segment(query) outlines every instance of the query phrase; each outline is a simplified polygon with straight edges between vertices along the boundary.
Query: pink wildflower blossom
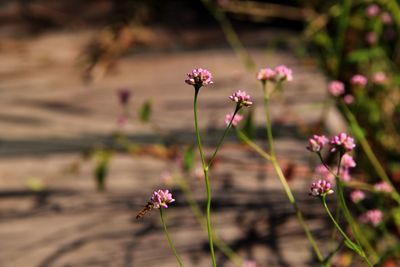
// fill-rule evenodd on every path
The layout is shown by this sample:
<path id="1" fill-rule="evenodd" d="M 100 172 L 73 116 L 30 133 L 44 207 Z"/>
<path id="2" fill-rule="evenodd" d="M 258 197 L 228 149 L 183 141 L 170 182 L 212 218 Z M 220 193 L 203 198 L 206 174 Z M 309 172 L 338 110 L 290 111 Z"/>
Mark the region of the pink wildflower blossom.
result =
<path id="1" fill-rule="evenodd" d="M 308 143 L 307 149 L 312 152 L 320 152 L 323 148 L 328 142 L 329 141 L 325 136 L 313 135 L 313 137 L 308 140 L 309 144 Z"/>
<path id="2" fill-rule="evenodd" d="M 374 83 L 379 84 L 383 84 L 387 79 L 387 77 L 385 73 L 383 72 L 378 72 L 373 74 L 373 78 L 372 79 Z"/>
<path id="3" fill-rule="evenodd" d="M 292 70 L 284 65 L 280 65 L 275 68 L 276 76 L 276 80 L 279 81 L 293 81 Z"/>
<path id="4" fill-rule="evenodd" d="M 392 191 L 392 187 L 387 183 L 383 181 L 383 182 L 376 183 L 374 186 L 374 189 L 379 192 L 387 193 L 391 193 Z"/>
<path id="5" fill-rule="evenodd" d="M 200 68 L 196 68 L 198 69 L 193 69 L 192 72 L 187 74 L 187 78 L 185 81 L 187 84 L 195 86 L 197 88 L 201 88 L 199 87 L 206 86 L 212 84 L 213 84 L 212 77 L 212 75 L 208 70 Z"/>
<path id="6" fill-rule="evenodd" d="M 370 223 L 374 226 L 375 226 L 379 225 L 382 222 L 383 218 L 383 212 L 377 209 L 372 209 L 374 210 L 370 210 L 361 215 L 361 218 L 360 218 L 363 223 Z"/>
<path id="7" fill-rule="evenodd" d="M 365 37 L 365 41 L 366 40 L 368 44 L 372 45 L 376 43 L 378 39 L 378 37 L 376 33 L 371 31 L 370 33 L 369 31 Z"/>
<path id="8" fill-rule="evenodd" d="M 230 125 L 229 124 L 232 119 L 232 127 L 233 126 L 237 126 L 237 125 L 243 118 L 243 116 L 239 114 L 237 114 L 233 117 L 233 121 L 232 118 L 233 114 L 234 113 L 227 113 L 225 117 L 225 121 L 226 125 Z"/>
<path id="9" fill-rule="evenodd" d="M 350 197 L 353 203 L 358 203 L 364 199 L 365 199 L 365 193 L 363 191 L 359 190 L 355 190 L 351 192 Z"/>
<path id="10" fill-rule="evenodd" d="M 354 102 L 354 97 L 352 95 L 348 94 L 344 96 L 343 99 L 344 103 L 349 105 L 350 104 Z"/>
<path id="11" fill-rule="evenodd" d="M 359 86 L 364 87 L 367 83 L 368 81 L 366 77 L 362 75 L 358 74 L 354 75 L 351 79 L 351 84 L 355 86 Z"/>
<path id="12" fill-rule="evenodd" d="M 332 188 L 332 184 L 327 181 L 321 179 L 316 182 L 312 183 L 310 189 L 310 195 L 315 196 L 319 196 L 333 194 L 334 192 Z"/>
<path id="13" fill-rule="evenodd" d="M 251 100 L 250 94 L 249 96 L 245 91 L 238 90 L 238 91 L 231 95 L 229 98 L 230 99 L 235 102 L 241 107 L 243 106 L 248 107 L 252 105 L 253 103 Z"/>
<path id="14" fill-rule="evenodd" d="M 321 164 L 317 166 L 314 171 L 317 176 L 321 177 L 325 180 L 332 184 L 333 186 L 335 183 L 335 176 L 322 164 Z M 333 169 L 332 172 L 334 172 L 337 170 Z"/>
<path id="15" fill-rule="evenodd" d="M 329 91 L 333 96 L 337 96 L 342 95 L 345 91 L 344 84 L 342 82 L 335 80 L 329 84 Z"/>
<path id="16" fill-rule="evenodd" d="M 353 150 L 355 146 L 354 141 L 354 139 L 346 134 L 347 133 L 340 133 L 339 135 L 332 137 L 330 141 L 330 145 L 332 146 L 331 151 L 331 152 L 335 152 L 337 149 L 342 152 L 349 152 Z"/>
<path id="17" fill-rule="evenodd" d="M 393 19 L 389 12 L 383 12 L 381 16 L 381 21 L 382 19 L 383 24 L 387 25 L 391 25 L 393 23 Z"/>
<path id="18" fill-rule="evenodd" d="M 173 198 L 171 193 L 169 193 L 169 190 L 157 190 L 156 192 L 155 190 L 151 198 L 151 201 L 154 206 L 154 208 L 159 208 L 163 207 L 164 208 L 168 208 L 168 204 L 170 204 L 176 200 Z"/>
<path id="19" fill-rule="evenodd" d="M 354 168 L 356 166 L 356 162 L 354 161 L 353 157 L 347 154 L 343 155 L 343 156 L 341 160 L 341 166 L 344 168 Z"/>
<path id="20" fill-rule="evenodd" d="M 377 16 L 380 12 L 380 8 L 379 6 L 375 4 L 372 4 L 368 6 L 366 10 L 366 15 L 369 17 L 373 17 Z"/>
<path id="21" fill-rule="evenodd" d="M 276 75 L 277 74 L 276 71 L 270 68 L 263 68 L 262 70 L 261 68 L 257 74 L 257 80 L 264 81 L 262 82 L 269 81 L 275 81 Z"/>
<path id="22" fill-rule="evenodd" d="M 244 260 L 243 267 L 257 267 L 257 263 L 254 261 L 250 260 L 246 260 L 245 262 Z"/>

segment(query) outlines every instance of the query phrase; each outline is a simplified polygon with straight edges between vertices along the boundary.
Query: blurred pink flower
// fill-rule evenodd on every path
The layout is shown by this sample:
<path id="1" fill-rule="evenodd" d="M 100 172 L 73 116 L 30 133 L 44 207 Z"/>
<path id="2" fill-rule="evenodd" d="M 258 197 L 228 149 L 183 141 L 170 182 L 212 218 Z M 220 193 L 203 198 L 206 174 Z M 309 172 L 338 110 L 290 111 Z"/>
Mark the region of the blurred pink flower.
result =
<path id="1" fill-rule="evenodd" d="M 366 15 L 369 17 L 373 17 L 377 16 L 380 12 L 380 7 L 376 4 L 372 4 L 368 6 L 366 10 Z"/>
<path id="2" fill-rule="evenodd" d="M 374 226 L 380 225 L 379 224 L 382 222 L 383 218 L 383 212 L 377 209 L 372 209 L 374 210 L 370 210 L 361 215 L 360 220 L 364 223 L 370 223 Z"/>
<path id="3" fill-rule="evenodd" d="M 383 182 L 376 183 L 374 186 L 374 189 L 379 192 L 387 193 L 391 193 L 392 191 L 392 187 L 387 183 L 383 181 Z"/>
<path id="4" fill-rule="evenodd" d="M 354 97 L 352 95 L 348 94 L 344 96 L 343 99 L 344 103 L 349 105 L 350 104 L 354 102 Z"/>
<path id="5" fill-rule="evenodd" d="M 124 115 L 122 115 L 118 117 L 117 122 L 118 127 L 122 127 L 121 128 L 127 125 L 128 121 L 128 117 Z"/>
<path id="6" fill-rule="evenodd" d="M 366 77 L 362 75 L 358 74 L 354 75 L 351 79 L 351 84 L 355 86 L 359 86 L 364 87 L 367 83 L 368 81 Z"/>
<path id="7" fill-rule="evenodd" d="M 243 116 L 239 114 L 236 114 L 233 119 L 233 121 L 232 118 L 233 114 L 234 113 L 228 113 L 230 114 L 226 114 L 225 119 L 225 121 L 226 125 L 230 125 L 229 124 L 232 119 L 232 127 L 233 126 L 237 126 L 237 125 L 243 118 Z"/>
<path id="8" fill-rule="evenodd" d="M 212 75 L 208 70 L 200 68 L 196 68 L 198 69 L 193 69 L 192 72 L 187 74 L 187 78 L 185 81 L 187 84 L 192 85 L 198 88 L 212 84 L 213 84 L 212 77 Z"/>
<path id="9" fill-rule="evenodd" d="M 168 208 L 168 204 L 170 204 L 176 200 L 173 198 L 171 193 L 169 193 L 169 190 L 156 190 L 158 191 L 154 191 L 152 197 L 151 196 L 151 201 L 154 206 L 154 208 L 159 208 L 163 207 L 164 208 Z"/>
<path id="10" fill-rule="evenodd" d="M 249 260 L 245 260 L 243 264 L 243 267 L 257 267 L 257 263 L 255 261 Z"/>
<path id="11" fill-rule="evenodd" d="M 332 137 L 330 141 L 330 145 L 332 146 L 331 151 L 332 152 L 336 151 L 337 149 L 343 153 L 352 151 L 353 150 L 355 146 L 354 141 L 354 139 L 345 133 L 340 133 L 339 135 Z"/>
<path id="12" fill-rule="evenodd" d="M 322 164 L 321 164 L 317 166 L 314 171 L 315 172 L 317 176 L 321 177 L 326 180 L 333 185 L 335 182 L 335 176 Z M 336 172 L 336 169 L 331 170 L 334 172 Z"/>
<path id="13" fill-rule="evenodd" d="M 333 194 L 334 192 L 332 188 L 332 184 L 327 181 L 321 179 L 316 182 L 312 183 L 310 189 L 310 195 L 315 196 L 319 196 Z"/>
<path id="14" fill-rule="evenodd" d="M 385 73 L 383 72 L 378 72 L 373 74 L 373 78 L 372 79 L 374 83 L 379 84 L 383 84 L 387 79 L 387 77 Z"/>
<path id="15" fill-rule="evenodd" d="M 372 45 L 376 43 L 378 39 L 378 37 L 376 33 L 372 31 L 370 32 L 368 32 L 365 38 L 365 40 L 366 40 L 368 44 Z"/>
<path id="16" fill-rule="evenodd" d="M 357 203 L 361 201 L 365 198 L 365 193 L 363 191 L 359 190 L 355 190 L 351 192 L 350 197 L 353 203 Z"/>
<path id="17" fill-rule="evenodd" d="M 251 96 L 249 95 L 244 91 L 239 90 L 233 94 L 228 98 L 235 102 L 241 107 L 243 106 L 248 107 L 252 105 L 253 103 L 251 100 Z"/>
<path id="18" fill-rule="evenodd" d="M 389 12 L 383 12 L 381 16 L 381 21 L 382 19 L 383 24 L 387 25 L 391 25 L 393 23 L 393 19 Z"/>
<path id="19" fill-rule="evenodd" d="M 276 71 L 270 68 L 262 68 L 264 69 L 260 69 L 256 76 L 257 80 L 264 81 L 275 81 L 276 75 Z"/>
<path id="20" fill-rule="evenodd" d="M 275 68 L 276 76 L 276 80 L 279 81 L 293 81 L 292 70 L 284 65 L 280 65 Z"/>
<path id="21" fill-rule="evenodd" d="M 356 162 L 354 161 L 353 157 L 347 154 L 346 154 L 344 155 L 343 156 L 341 162 L 341 166 L 344 168 L 354 168 L 356 166 Z"/>
<path id="22" fill-rule="evenodd" d="M 345 92 L 345 88 L 343 83 L 337 80 L 333 80 L 335 81 L 330 82 L 329 87 L 329 92 L 334 96 L 338 96 L 344 93 Z"/>
<path id="23" fill-rule="evenodd" d="M 172 183 L 173 179 L 172 173 L 169 171 L 163 171 L 161 175 L 161 179 L 162 183 L 166 185 L 170 185 Z"/>
<path id="24" fill-rule="evenodd" d="M 306 147 L 309 151 L 314 152 L 320 152 L 323 148 L 328 142 L 329 140 L 325 136 L 313 135 L 313 137 L 308 140 L 308 146 Z"/>

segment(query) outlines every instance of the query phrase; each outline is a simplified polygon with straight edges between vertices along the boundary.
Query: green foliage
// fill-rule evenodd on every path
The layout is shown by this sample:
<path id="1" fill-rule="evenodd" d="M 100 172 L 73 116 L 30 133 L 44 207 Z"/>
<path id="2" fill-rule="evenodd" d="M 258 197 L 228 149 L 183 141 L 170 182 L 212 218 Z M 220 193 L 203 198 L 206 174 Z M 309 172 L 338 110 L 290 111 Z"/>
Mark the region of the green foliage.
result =
<path id="1" fill-rule="evenodd" d="M 152 110 L 152 105 L 150 100 L 146 100 L 142 105 L 139 111 L 139 118 L 142 123 L 146 123 L 150 121 L 151 114 Z"/>
<path id="2" fill-rule="evenodd" d="M 183 170 L 187 172 L 189 172 L 193 171 L 195 163 L 196 150 L 194 146 L 190 146 L 184 150 L 183 157 Z"/>

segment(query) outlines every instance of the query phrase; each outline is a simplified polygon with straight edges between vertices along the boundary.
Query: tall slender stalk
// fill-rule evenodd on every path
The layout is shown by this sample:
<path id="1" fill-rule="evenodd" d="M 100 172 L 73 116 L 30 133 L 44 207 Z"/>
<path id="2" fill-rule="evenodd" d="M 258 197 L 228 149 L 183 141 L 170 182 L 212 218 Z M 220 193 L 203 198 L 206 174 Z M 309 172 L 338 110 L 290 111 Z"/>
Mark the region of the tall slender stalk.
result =
<path id="1" fill-rule="evenodd" d="M 213 267 L 216 267 L 216 261 L 213 242 L 213 234 L 211 220 L 211 188 L 209 180 L 209 168 L 206 163 L 203 150 L 198 126 L 197 107 L 197 100 L 198 96 L 199 88 L 195 88 L 194 105 L 194 113 L 195 129 L 198 146 L 204 173 L 206 189 L 207 198 L 206 211 L 207 229 L 211 256 Z"/>
<path id="2" fill-rule="evenodd" d="M 174 255 L 180 266 L 181 267 L 183 267 L 184 266 L 181 259 L 178 254 L 172 241 L 168 232 L 166 224 L 164 220 L 163 208 L 161 207 L 159 208 L 160 212 L 160 216 L 163 227 L 165 233 L 170 247 Z"/>

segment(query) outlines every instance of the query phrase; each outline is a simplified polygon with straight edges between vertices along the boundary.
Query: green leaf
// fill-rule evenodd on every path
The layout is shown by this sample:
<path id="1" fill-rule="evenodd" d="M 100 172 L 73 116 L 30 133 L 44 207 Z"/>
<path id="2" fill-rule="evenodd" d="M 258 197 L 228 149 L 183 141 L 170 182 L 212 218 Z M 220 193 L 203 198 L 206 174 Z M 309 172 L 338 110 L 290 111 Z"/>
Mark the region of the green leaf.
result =
<path id="1" fill-rule="evenodd" d="M 151 114 L 152 108 L 151 102 L 148 100 L 146 100 L 141 107 L 139 113 L 139 117 L 141 122 L 145 123 L 149 122 Z"/>

